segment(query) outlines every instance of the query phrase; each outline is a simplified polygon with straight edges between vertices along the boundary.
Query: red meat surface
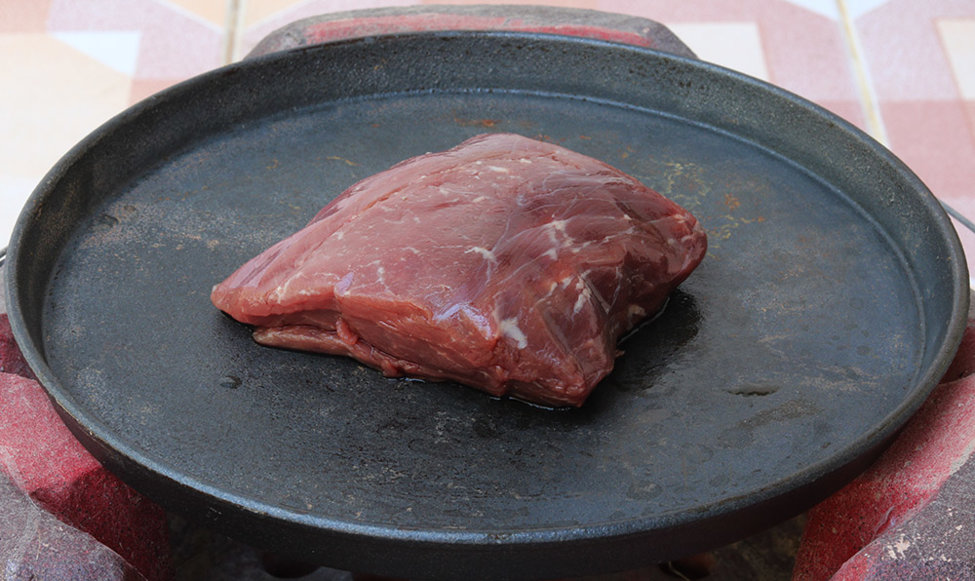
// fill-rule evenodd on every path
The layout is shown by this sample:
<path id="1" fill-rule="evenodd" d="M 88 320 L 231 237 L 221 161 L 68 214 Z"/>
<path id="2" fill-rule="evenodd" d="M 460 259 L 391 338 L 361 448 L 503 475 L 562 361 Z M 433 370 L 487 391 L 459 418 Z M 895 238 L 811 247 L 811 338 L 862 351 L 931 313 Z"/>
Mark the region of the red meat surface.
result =
<path id="1" fill-rule="evenodd" d="M 322 209 L 306 227 L 246 263 L 211 291 L 214 305 L 242 323 L 255 326 L 254 339 L 264 345 L 350 356 L 389 375 L 456 381 L 498 396 L 506 395 L 548 406 L 580 406 L 601 379 L 613 369 L 619 337 L 659 310 L 672 290 L 702 261 L 707 245 L 704 230 L 689 212 L 610 165 L 564 148 L 509 133 L 475 136 L 450 150 L 411 158 L 355 184 Z"/>

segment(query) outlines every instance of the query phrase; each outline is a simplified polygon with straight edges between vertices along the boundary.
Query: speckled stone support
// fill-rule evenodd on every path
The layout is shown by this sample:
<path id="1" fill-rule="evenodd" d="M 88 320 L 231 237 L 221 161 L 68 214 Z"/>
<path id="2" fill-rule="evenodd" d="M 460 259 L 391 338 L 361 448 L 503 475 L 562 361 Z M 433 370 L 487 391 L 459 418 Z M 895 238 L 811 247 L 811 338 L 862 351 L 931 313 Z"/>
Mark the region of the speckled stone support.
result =
<path id="1" fill-rule="evenodd" d="M 168 524 L 163 509 L 130 488 L 96 461 L 74 437 L 60 419 L 17 348 L 10 330 L 4 301 L 0 299 L 0 555 L 11 578 L 77 579 L 81 581 L 145 578 L 151 581 L 161 581 L 169 578 Z M 0 287 L 5 271 L 0 266 Z"/>
<path id="2" fill-rule="evenodd" d="M 958 352 L 943 381 L 891 446 L 868 471 L 809 512 L 809 518 L 795 564 L 794 581 L 814 581 L 831 578 L 835 581 L 879 581 L 885 579 L 929 579 L 968 578 L 975 565 L 975 539 L 972 535 L 972 484 L 975 480 L 975 463 L 970 459 L 975 443 L 975 326 L 970 313 L 968 327 Z"/>

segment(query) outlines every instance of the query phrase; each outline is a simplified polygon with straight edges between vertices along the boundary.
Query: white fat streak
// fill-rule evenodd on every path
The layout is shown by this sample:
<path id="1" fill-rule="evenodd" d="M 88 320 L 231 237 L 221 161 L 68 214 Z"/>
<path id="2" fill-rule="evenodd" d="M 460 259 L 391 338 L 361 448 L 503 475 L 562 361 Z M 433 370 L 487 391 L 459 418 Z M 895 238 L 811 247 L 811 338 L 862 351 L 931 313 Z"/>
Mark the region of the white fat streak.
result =
<path id="1" fill-rule="evenodd" d="M 567 220 L 563 219 L 559 220 L 554 220 L 548 223 L 546 226 L 553 228 L 563 234 L 567 233 L 566 232 L 566 228 Z"/>
<path id="2" fill-rule="evenodd" d="M 339 296 L 345 296 L 349 294 L 349 288 L 352 284 L 355 276 L 353 272 L 348 272 L 334 285 L 334 293 Z"/>
<path id="3" fill-rule="evenodd" d="M 511 171 L 507 168 L 499 166 L 489 165 L 491 166 L 487 166 L 487 169 L 494 172 L 507 174 Z"/>
<path id="4" fill-rule="evenodd" d="M 566 233 L 566 220 L 554 220 L 544 225 L 547 235 L 552 247 L 543 254 L 553 260 L 557 260 L 558 256 L 558 249 L 562 247 L 571 245 L 573 241 Z M 561 233 L 564 238 L 564 242 L 559 240 L 556 232 Z"/>
<path id="5" fill-rule="evenodd" d="M 512 317 L 504 319 L 499 322 L 499 328 L 502 334 L 516 341 L 517 346 L 519 349 L 523 349 L 527 347 L 527 338 L 518 325 L 518 321 L 516 317 Z"/>
<path id="6" fill-rule="evenodd" d="M 293 277 L 287 279 L 280 285 L 273 290 L 268 296 L 269 302 L 279 302 L 284 297 L 287 292 L 293 281 Z"/>
<path id="7" fill-rule="evenodd" d="M 465 251 L 465 254 L 473 252 L 478 254 L 485 259 L 496 263 L 497 261 L 493 251 L 479 246 L 474 246 Z"/>
<path id="8" fill-rule="evenodd" d="M 610 305 L 594 286 L 589 282 L 588 278 L 591 273 L 591 270 L 587 270 L 582 272 L 576 285 L 576 288 L 580 293 L 584 287 L 590 294 L 608 314 L 610 310 Z"/>
<path id="9" fill-rule="evenodd" d="M 584 308 L 586 304 L 589 300 L 591 296 L 591 292 L 587 286 L 583 286 L 585 287 L 580 291 L 573 308 L 573 314 L 577 314 Z"/>
<path id="10" fill-rule="evenodd" d="M 574 254 L 577 254 L 592 244 L 592 241 L 586 241 L 581 244 L 576 245 L 571 248 L 571 252 Z"/>

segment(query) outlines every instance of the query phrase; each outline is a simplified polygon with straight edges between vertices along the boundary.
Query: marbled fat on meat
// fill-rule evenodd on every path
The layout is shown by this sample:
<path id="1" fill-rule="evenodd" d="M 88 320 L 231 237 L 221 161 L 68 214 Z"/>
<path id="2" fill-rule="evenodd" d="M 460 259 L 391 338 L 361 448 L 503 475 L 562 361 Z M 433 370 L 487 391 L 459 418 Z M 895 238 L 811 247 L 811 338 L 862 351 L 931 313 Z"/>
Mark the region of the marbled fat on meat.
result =
<path id="1" fill-rule="evenodd" d="M 214 305 L 242 323 L 255 326 L 254 339 L 264 345 L 350 356 L 389 375 L 456 381 L 498 396 L 508 395 L 548 406 L 580 406 L 598 382 L 612 370 L 620 336 L 659 310 L 669 294 L 702 261 L 707 245 L 703 229 L 690 213 L 612 166 L 565 148 L 511 134 L 489 134 L 473 137 L 452 149 L 411 158 L 353 185 L 320 211 L 305 228 L 249 261 L 211 291 Z"/>

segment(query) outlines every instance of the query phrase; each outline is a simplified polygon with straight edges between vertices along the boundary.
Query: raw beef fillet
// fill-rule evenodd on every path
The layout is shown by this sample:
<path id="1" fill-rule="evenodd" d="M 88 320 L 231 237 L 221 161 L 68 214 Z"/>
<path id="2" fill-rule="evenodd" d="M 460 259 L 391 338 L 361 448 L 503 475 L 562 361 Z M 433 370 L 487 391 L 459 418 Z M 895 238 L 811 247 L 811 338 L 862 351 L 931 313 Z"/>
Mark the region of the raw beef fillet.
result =
<path id="1" fill-rule="evenodd" d="M 255 326 L 253 339 L 264 345 L 350 356 L 389 375 L 456 381 L 498 396 L 506 395 L 549 406 L 579 406 L 613 366 L 619 337 L 660 309 L 671 291 L 701 262 L 707 246 L 704 230 L 689 212 L 610 165 L 561 147 L 511 134 L 487 134 L 474 137 L 447 151 L 418 156 L 356 183 L 321 210 L 305 228 L 249 261 L 211 291 L 214 305 L 241 322 Z"/>

